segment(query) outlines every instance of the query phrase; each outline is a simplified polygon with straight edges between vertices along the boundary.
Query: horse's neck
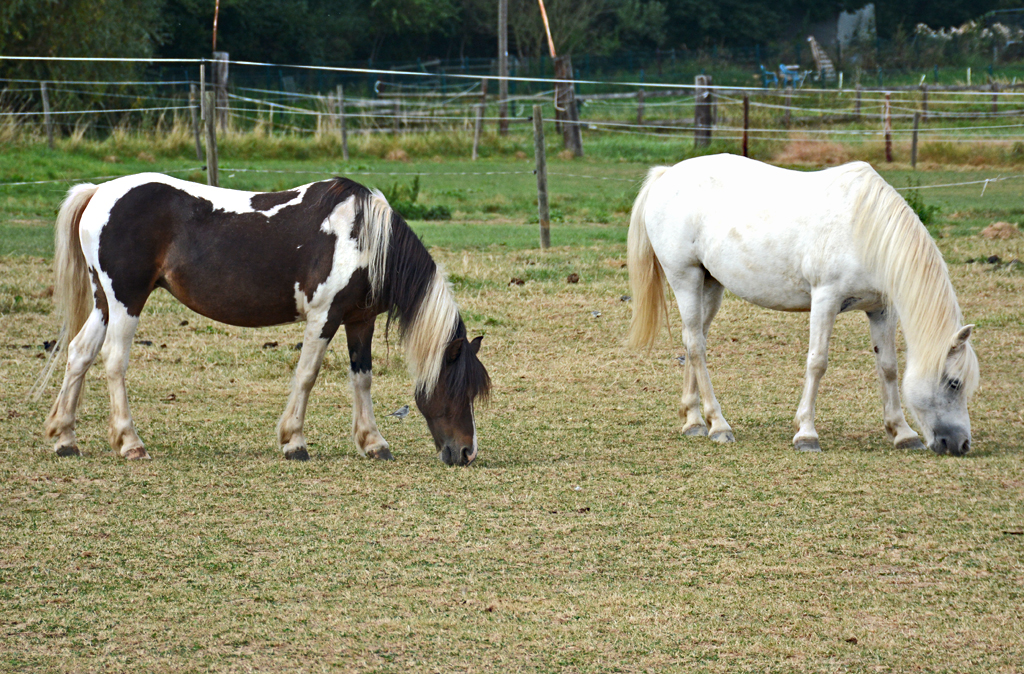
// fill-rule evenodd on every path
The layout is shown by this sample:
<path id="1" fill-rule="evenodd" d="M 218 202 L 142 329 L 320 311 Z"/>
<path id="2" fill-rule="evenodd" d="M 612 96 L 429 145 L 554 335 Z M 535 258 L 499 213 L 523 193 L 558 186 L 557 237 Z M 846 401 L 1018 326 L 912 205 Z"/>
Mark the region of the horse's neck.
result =
<path id="1" fill-rule="evenodd" d="M 875 232 L 870 236 L 865 254 L 873 263 L 879 284 L 899 316 L 907 345 L 908 363 L 919 364 L 930 370 L 940 370 L 949 348 L 949 340 L 961 326 L 961 312 L 942 256 L 928 232 L 900 198 L 896 214 L 888 219 L 886 231 Z"/>

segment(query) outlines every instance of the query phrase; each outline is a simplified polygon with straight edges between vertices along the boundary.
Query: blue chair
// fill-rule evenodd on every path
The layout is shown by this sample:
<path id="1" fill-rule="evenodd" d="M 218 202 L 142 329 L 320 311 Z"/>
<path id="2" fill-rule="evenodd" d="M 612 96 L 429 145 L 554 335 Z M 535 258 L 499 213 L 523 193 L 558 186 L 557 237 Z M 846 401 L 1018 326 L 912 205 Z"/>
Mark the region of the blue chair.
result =
<path id="1" fill-rule="evenodd" d="M 782 86 L 790 86 L 797 89 L 802 83 L 802 77 L 801 77 L 798 65 L 792 66 L 787 66 L 781 63 L 779 67 L 779 72 L 782 82 Z"/>
<path id="2" fill-rule="evenodd" d="M 777 89 L 778 85 L 778 77 L 774 72 L 767 70 L 761 63 L 760 68 L 760 74 L 762 81 L 762 86 L 767 89 L 770 81 Z"/>

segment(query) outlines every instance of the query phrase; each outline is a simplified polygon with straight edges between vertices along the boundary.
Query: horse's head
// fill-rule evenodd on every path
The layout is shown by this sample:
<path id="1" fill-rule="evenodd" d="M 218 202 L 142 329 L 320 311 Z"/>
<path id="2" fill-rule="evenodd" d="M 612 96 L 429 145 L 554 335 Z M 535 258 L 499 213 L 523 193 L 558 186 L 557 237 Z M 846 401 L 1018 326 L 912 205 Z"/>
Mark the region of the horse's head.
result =
<path id="1" fill-rule="evenodd" d="M 970 450 L 971 428 L 968 410 L 968 402 L 978 384 L 978 368 L 977 359 L 968 341 L 973 326 L 969 325 L 960 329 L 953 338 L 941 372 L 937 374 L 922 374 L 919 369 L 909 365 L 903 382 L 904 395 L 907 406 L 923 432 L 927 446 L 938 454 L 964 455 Z"/>
<path id="2" fill-rule="evenodd" d="M 478 397 L 487 398 L 490 388 L 489 375 L 477 356 L 483 337 L 467 341 L 464 328 L 460 325 L 459 334 L 447 344 L 437 383 L 429 395 L 424 395 L 422 391 L 417 392 L 416 403 L 427 423 L 435 442 L 439 457 L 446 465 L 468 465 L 477 457 L 478 449 L 474 413 L 474 402 Z"/>

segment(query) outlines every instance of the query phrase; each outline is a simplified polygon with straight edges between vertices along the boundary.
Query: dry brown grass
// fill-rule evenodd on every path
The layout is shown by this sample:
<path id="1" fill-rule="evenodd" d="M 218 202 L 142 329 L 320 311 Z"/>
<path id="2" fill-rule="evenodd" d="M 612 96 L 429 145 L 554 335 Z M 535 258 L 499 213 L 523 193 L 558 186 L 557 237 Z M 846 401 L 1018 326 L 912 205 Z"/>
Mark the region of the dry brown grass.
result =
<path id="1" fill-rule="evenodd" d="M 712 378 L 739 442 L 728 447 L 680 436 L 675 410 L 681 390 L 676 344 L 664 339 L 649 358 L 622 348 L 629 316 L 624 245 L 603 243 L 541 252 L 494 245 L 477 250 L 433 249 L 450 272 L 471 334 L 486 333 L 481 354 L 496 384 L 491 404 L 478 413 L 482 457 L 469 469 L 448 469 L 436 460 L 422 418 L 380 421 L 398 459 L 389 465 L 360 460 L 347 437 L 350 405 L 343 344 L 331 350 L 313 396 L 307 427 L 313 460 L 302 466 L 283 461 L 271 442 L 301 338 L 299 325 L 255 331 L 212 324 L 158 292 L 145 311 L 133 352 L 129 383 L 136 423 L 155 460 L 131 465 L 112 455 L 105 444 L 105 385 L 99 368 L 90 372 L 80 429 L 85 458 L 57 460 L 39 435 L 47 404 L 29 405 L 21 395 L 41 366 L 38 344 L 53 332 L 46 305 L 47 261 L 36 258 L 0 259 L 0 278 L 39 306 L 0 317 L 0 670 L 218 671 L 276 670 L 415 671 L 1015 671 L 1021 661 L 1021 536 L 1005 533 L 1023 529 L 1024 339 L 1020 302 L 1024 276 L 962 260 L 989 254 L 1021 258 L 1021 240 L 942 239 L 966 318 L 974 322 L 984 381 L 972 408 L 975 437 L 971 454 L 960 460 L 892 449 L 885 441 L 866 322 L 860 315 L 841 316 L 817 409 L 823 454 L 797 454 L 788 447 L 806 350 L 807 317 L 760 310 L 728 296 L 709 338 Z M 376 409 L 387 411 L 410 401 L 410 381 L 394 347 L 389 358 L 379 329 L 374 372 Z"/>
<path id="2" fill-rule="evenodd" d="M 833 142 L 803 138 L 797 138 L 784 146 L 773 158 L 773 163 L 789 165 L 826 166 L 840 165 L 852 160 L 851 152 L 848 146 Z"/>

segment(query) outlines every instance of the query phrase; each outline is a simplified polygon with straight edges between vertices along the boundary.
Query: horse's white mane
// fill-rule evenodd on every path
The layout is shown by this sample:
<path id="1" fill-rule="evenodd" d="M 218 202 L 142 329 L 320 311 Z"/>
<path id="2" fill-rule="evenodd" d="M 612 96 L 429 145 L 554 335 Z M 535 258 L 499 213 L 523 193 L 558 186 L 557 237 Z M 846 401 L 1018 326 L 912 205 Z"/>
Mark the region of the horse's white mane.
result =
<path id="1" fill-rule="evenodd" d="M 417 392 L 429 396 L 437 384 L 447 346 L 458 327 L 459 311 L 442 267 L 438 263 L 434 276 L 430 281 L 412 323 L 401 327 L 409 371 L 413 378 Z M 392 209 L 380 191 L 373 190 L 364 207 L 362 228 L 359 235 L 359 246 L 366 256 L 372 296 L 377 297 L 383 289 L 392 234 Z"/>
<path id="2" fill-rule="evenodd" d="M 908 367 L 918 367 L 923 375 L 940 376 L 944 371 L 954 337 L 963 324 L 961 311 L 943 258 L 930 234 L 900 194 L 866 163 L 849 164 L 849 172 L 858 174 L 860 186 L 853 205 L 854 232 L 867 265 L 879 278 L 888 301 L 895 309 L 901 322 L 908 349 Z M 978 359 L 967 343 L 949 365 L 948 376 L 961 380 L 968 394 L 978 387 Z"/>

